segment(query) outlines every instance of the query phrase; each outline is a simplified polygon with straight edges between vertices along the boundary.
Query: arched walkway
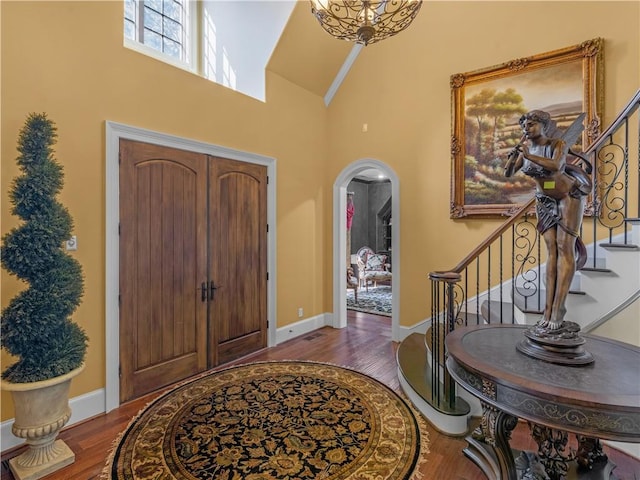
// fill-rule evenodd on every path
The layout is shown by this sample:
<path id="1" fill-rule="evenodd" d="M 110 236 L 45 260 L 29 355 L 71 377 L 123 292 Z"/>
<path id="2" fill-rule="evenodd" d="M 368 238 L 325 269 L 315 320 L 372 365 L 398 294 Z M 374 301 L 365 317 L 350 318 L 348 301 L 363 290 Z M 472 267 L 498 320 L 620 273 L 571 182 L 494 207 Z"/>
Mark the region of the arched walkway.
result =
<path id="1" fill-rule="evenodd" d="M 392 197 L 392 241 L 391 245 L 393 253 L 391 261 L 393 275 L 392 288 L 392 340 L 399 342 L 400 284 L 400 207 L 399 181 L 395 172 L 387 165 L 379 160 L 371 159 L 361 159 L 349 165 L 339 174 L 334 183 L 333 192 L 333 313 L 333 327 L 338 328 L 343 328 L 347 326 L 346 311 L 346 279 L 344 273 L 347 269 L 345 248 L 347 236 L 345 215 L 347 186 L 354 177 L 364 170 L 374 168 L 380 171 L 391 181 Z"/>

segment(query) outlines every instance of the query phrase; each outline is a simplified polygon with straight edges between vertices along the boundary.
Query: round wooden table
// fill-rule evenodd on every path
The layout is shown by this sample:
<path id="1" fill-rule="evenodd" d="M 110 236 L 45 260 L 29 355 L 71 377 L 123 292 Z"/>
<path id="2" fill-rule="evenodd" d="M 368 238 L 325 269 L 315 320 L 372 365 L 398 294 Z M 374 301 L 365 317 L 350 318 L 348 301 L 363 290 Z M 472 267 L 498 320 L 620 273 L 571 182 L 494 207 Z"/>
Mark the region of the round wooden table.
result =
<path id="1" fill-rule="evenodd" d="M 464 451 L 490 478 L 514 480 L 521 479 L 610 478 L 614 465 L 609 462 L 600 445 L 600 439 L 640 443 L 640 348 L 610 339 L 582 334 L 586 341 L 584 348 L 593 355 L 595 362 L 585 366 L 558 365 L 530 357 L 516 350 L 516 345 L 523 337 L 526 327 L 510 325 L 488 325 L 458 328 L 447 336 L 446 345 L 448 353 L 447 368 L 456 382 L 481 401 L 483 412 L 482 424 L 467 438 L 468 446 Z M 509 444 L 510 435 L 519 418 L 527 420 L 538 446 L 536 454 L 512 451 Z M 567 431 L 577 435 L 578 449 L 575 453 L 567 448 Z"/>

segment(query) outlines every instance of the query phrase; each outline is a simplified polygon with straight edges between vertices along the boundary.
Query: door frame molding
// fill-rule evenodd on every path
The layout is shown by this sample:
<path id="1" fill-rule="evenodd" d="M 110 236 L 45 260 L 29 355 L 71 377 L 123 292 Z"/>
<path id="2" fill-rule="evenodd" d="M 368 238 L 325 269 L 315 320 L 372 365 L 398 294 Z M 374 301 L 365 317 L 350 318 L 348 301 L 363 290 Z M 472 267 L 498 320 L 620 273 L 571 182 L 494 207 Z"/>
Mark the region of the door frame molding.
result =
<path id="1" fill-rule="evenodd" d="M 105 121 L 106 150 L 105 221 L 105 366 L 106 370 L 105 387 L 105 411 L 109 412 L 119 406 L 119 264 L 119 143 L 121 138 L 174 148 L 266 166 L 269 179 L 267 186 L 267 220 L 269 227 L 267 234 L 267 268 L 270 280 L 267 285 L 267 310 L 268 320 L 267 339 L 269 347 L 276 345 L 276 314 L 277 310 L 276 299 L 276 237 L 276 159 L 274 158 L 154 131 L 110 121 Z"/>
<path id="2" fill-rule="evenodd" d="M 351 180 L 361 172 L 371 168 L 379 170 L 391 181 L 392 199 L 392 239 L 391 246 L 393 254 L 391 260 L 393 279 L 391 283 L 392 293 L 392 341 L 401 341 L 399 324 L 400 312 L 400 227 L 400 188 L 398 175 L 386 164 L 376 159 L 365 158 L 356 161 L 346 167 L 336 178 L 333 188 L 333 328 L 343 328 L 347 327 L 346 306 L 346 261 L 346 223 L 345 219 L 347 187 Z"/>

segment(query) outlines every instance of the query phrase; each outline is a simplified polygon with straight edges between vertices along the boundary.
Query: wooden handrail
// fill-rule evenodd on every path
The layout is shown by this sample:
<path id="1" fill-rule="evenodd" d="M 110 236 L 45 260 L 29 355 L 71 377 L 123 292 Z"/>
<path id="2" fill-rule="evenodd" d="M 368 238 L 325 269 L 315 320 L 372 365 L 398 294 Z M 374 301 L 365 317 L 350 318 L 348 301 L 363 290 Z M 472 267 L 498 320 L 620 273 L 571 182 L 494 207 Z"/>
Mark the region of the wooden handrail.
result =
<path id="1" fill-rule="evenodd" d="M 533 197 L 516 211 L 499 227 L 452 269 L 447 271 L 439 271 L 430 273 L 430 277 L 439 278 L 449 274 L 459 274 L 486 249 L 492 243 L 514 224 L 516 220 L 522 216 L 526 212 L 532 208 L 535 202 L 535 197 Z"/>
<path id="2" fill-rule="evenodd" d="M 584 152 L 584 154 L 592 153 L 604 140 L 616 131 L 624 119 L 633 113 L 640 105 L 640 89 L 638 89 L 634 96 L 627 105 L 610 125 L 607 129 L 602 132 L 591 144 Z"/>

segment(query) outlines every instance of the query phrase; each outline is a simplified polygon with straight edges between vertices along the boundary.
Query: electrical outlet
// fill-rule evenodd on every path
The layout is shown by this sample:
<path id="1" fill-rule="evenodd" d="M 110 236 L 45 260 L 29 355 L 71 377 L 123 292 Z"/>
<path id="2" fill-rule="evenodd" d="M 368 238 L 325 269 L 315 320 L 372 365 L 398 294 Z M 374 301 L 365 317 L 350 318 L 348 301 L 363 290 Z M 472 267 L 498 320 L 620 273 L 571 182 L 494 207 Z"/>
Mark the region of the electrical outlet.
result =
<path id="1" fill-rule="evenodd" d="M 77 239 L 76 235 L 71 236 L 65 243 L 67 252 L 68 251 L 74 251 L 78 249 Z"/>
<path id="2" fill-rule="evenodd" d="M 301 306 L 299 309 L 298 307 L 298 317 L 301 318 L 302 318 L 304 314 L 303 309 Z"/>

